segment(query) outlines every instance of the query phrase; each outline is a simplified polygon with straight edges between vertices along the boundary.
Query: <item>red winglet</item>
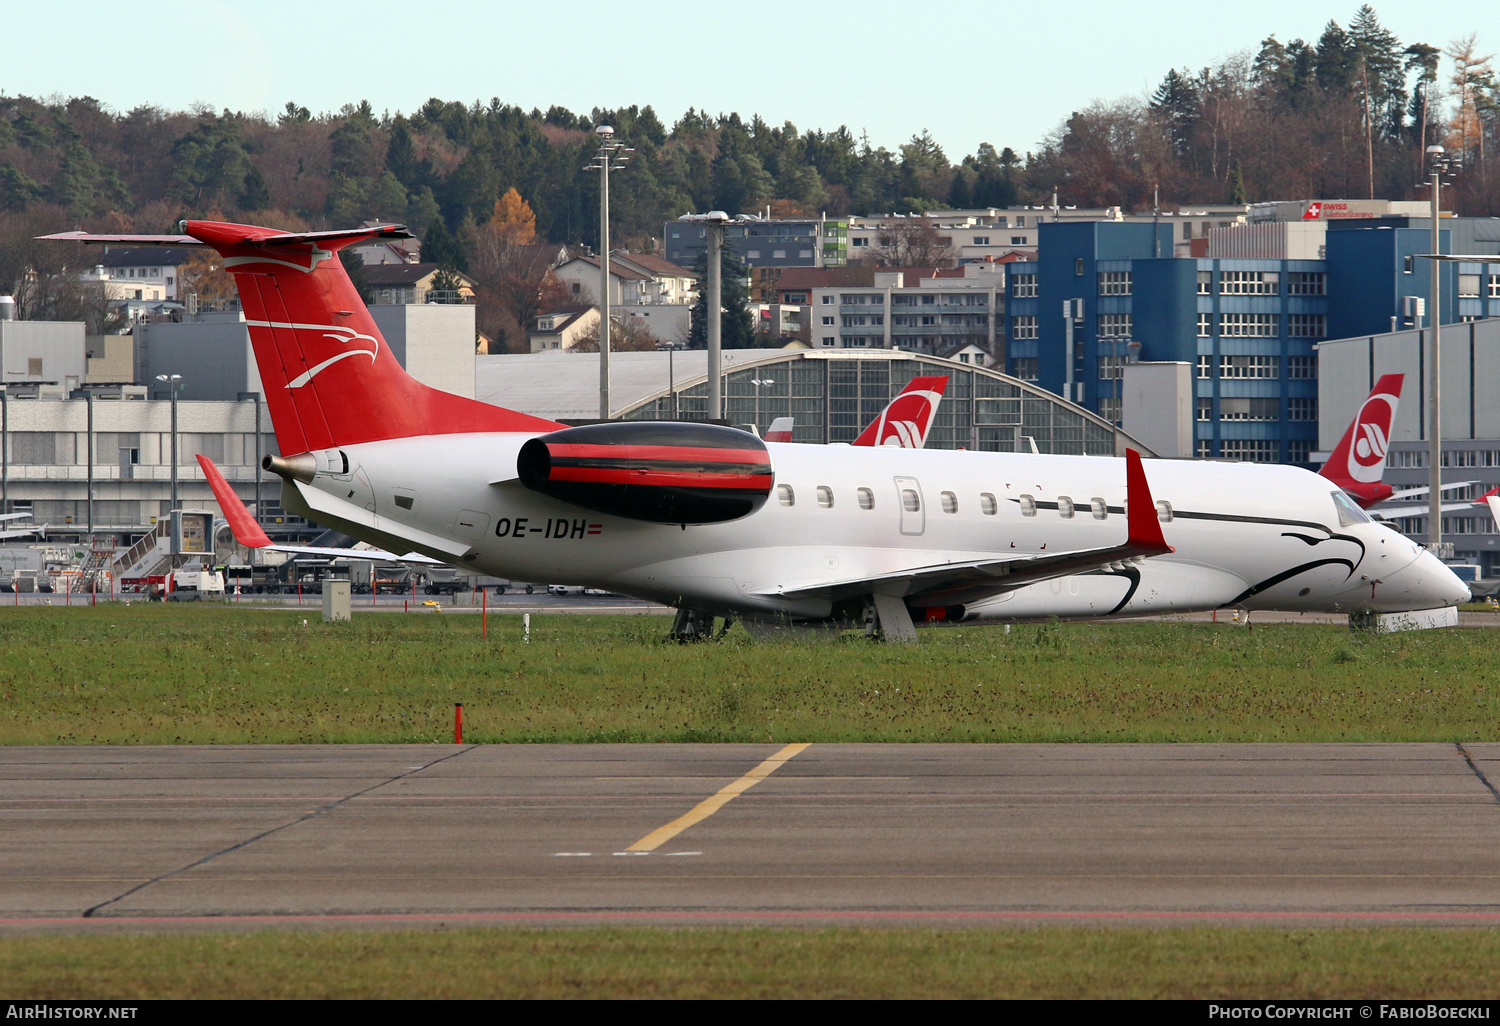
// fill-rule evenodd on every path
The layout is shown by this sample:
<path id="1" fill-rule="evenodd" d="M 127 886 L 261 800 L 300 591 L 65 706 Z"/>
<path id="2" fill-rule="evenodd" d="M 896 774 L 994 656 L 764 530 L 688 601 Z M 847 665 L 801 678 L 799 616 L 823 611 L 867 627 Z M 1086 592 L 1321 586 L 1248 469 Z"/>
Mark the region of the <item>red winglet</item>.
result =
<path id="1" fill-rule="evenodd" d="M 1165 542 L 1155 504 L 1150 491 L 1139 452 L 1133 449 L 1126 448 L 1127 494 L 1128 507 L 1127 519 L 1128 537 L 1127 544 L 1141 549 L 1148 554 L 1161 554 L 1176 551 Z"/>
<path id="2" fill-rule="evenodd" d="M 271 545 L 271 541 L 212 461 L 200 454 L 197 458 L 208 480 L 214 495 L 225 515 L 238 542 L 250 548 L 263 548 Z"/>

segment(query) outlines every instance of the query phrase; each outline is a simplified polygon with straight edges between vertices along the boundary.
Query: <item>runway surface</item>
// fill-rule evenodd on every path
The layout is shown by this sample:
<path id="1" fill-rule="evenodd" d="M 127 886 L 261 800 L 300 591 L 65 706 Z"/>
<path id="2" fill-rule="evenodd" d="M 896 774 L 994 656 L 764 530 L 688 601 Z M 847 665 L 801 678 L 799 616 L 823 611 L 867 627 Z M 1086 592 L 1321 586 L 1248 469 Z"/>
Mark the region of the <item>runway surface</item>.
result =
<path id="1" fill-rule="evenodd" d="M 1500 744 L 1216 745 L 775 745 L 62 747 L 0 749 L 0 932 L 255 928 L 275 924 L 377 926 L 726 922 L 1004 925 L 1058 921 L 1223 922 L 1280 925 L 1351 923 L 1500 924 Z"/>

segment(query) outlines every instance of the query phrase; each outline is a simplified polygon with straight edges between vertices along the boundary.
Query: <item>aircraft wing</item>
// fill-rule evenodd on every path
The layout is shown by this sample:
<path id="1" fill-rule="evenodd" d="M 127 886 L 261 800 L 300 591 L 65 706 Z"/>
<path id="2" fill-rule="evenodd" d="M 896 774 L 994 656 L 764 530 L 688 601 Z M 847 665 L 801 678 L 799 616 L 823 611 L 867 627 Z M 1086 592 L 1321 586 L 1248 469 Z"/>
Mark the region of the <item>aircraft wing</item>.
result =
<path id="1" fill-rule="evenodd" d="M 1127 448 L 1127 537 L 1122 544 L 1099 548 L 952 563 L 924 565 L 867 577 L 793 584 L 764 592 L 784 597 L 830 596 L 834 599 L 873 592 L 924 598 L 940 602 L 956 601 L 967 593 L 993 594 L 1060 577 L 1123 564 L 1175 551 L 1166 544 L 1138 452 Z"/>
<path id="2" fill-rule="evenodd" d="M 18 519 L 28 519 L 33 515 L 28 512 L 15 512 L 12 513 L 0 515 L 0 522 L 10 521 Z"/>
<path id="3" fill-rule="evenodd" d="M 277 545 L 272 542 L 211 460 L 200 454 L 197 458 L 208 480 L 215 497 L 224 512 L 237 541 L 248 548 L 333 558 L 349 558 L 428 565 L 446 565 L 440 561 L 414 552 L 398 555 L 383 550 Z"/>
<path id="4" fill-rule="evenodd" d="M 1426 496 L 1431 489 L 1426 486 L 1395 491 L 1382 501 L 1382 505 L 1389 502 L 1421 495 Z M 1441 492 L 1446 492 L 1456 489 L 1469 486 L 1478 483 L 1473 481 L 1443 483 L 1441 487 Z"/>
<path id="5" fill-rule="evenodd" d="M 0 540 L 5 540 L 30 536 L 37 535 L 44 537 L 46 526 L 42 526 L 19 529 L 15 529 L 0 531 Z"/>

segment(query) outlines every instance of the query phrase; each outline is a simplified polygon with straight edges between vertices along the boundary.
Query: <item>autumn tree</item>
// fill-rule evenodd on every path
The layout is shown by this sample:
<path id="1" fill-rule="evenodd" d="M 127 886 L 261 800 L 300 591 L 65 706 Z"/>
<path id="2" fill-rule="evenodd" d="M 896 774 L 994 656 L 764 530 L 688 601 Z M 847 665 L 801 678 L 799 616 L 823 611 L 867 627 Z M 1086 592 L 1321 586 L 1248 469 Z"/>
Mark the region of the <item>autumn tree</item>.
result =
<path id="1" fill-rule="evenodd" d="M 524 344 L 526 330 L 537 315 L 568 303 L 566 289 L 551 271 L 558 247 L 535 243 L 535 214 L 513 186 L 495 202 L 490 219 L 468 231 L 465 248 L 469 259 L 469 275 L 476 283 L 476 316 L 481 332 L 509 348 Z"/>

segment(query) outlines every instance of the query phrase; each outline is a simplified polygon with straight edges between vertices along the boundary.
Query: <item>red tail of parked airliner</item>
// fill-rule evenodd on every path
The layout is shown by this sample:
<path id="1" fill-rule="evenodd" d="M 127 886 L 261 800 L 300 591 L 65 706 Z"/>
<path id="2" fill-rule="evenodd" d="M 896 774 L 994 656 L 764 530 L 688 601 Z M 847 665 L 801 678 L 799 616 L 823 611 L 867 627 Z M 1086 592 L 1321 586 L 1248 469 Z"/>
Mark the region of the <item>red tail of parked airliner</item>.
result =
<path id="1" fill-rule="evenodd" d="M 235 279 L 279 446 L 286 455 L 349 444 L 420 435 L 486 431 L 552 431 L 562 425 L 431 388 L 410 377 L 391 353 L 336 254 L 340 248 L 372 238 L 407 238 L 403 225 L 389 225 L 346 231 L 291 233 L 254 226 L 205 221 L 185 221 L 184 236 L 90 235 L 79 231 L 46 237 L 59 240 L 137 245 L 208 246 L 218 251 Z"/>
<path id="2" fill-rule="evenodd" d="M 1381 481 L 1395 415 L 1404 378 L 1403 374 L 1387 374 L 1380 378 L 1320 473 L 1345 491 L 1364 509 L 1391 497 L 1394 489 Z"/>
<path id="3" fill-rule="evenodd" d="M 914 377 L 909 384 L 857 438 L 852 444 L 862 446 L 886 445 L 922 449 L 948 381 L 947 375 Z"/>

